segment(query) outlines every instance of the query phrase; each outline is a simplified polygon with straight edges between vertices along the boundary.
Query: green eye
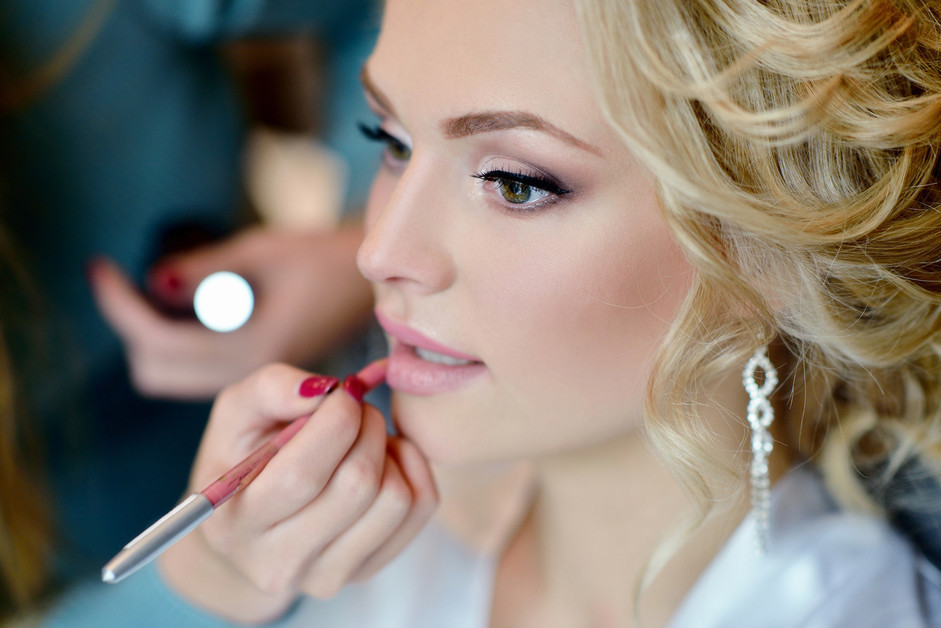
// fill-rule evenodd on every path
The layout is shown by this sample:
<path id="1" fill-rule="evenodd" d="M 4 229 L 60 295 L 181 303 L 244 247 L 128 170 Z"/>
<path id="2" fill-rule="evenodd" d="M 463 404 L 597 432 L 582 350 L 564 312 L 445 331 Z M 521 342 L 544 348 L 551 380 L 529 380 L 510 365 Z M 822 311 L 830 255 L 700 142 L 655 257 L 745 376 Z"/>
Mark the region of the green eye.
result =
<path id="1" fill-rule="evenodd" d="M 570 192 L 554 179 L 548 176 L 539 176 L 518 172 L 511 172 L 503 170 L 490 170 L 492 171 L 474 173 L 473 177 L 487 182 L 489 189 L 499 195 L 505 203 L 519 210 L 526 210 L 535 209 L 557 200 Z"/>
<path id="2" fill-rule="evenodd" d="M 393 140 L 387 141 L 386 150 L 391 158 L 397 161 L 406 161 L 410 159 L 411 155 L 411 149 L 407 146 L 397 140 L 391 139 Z"/>
<path id="3" fill-rule="evenodd" d="M 495 182 L 498 190 L 502 197 L 508 202 L 514 204 L 524 204 L 533 201 L 538 201 L 550 195 L 546 190 L 540 189 L 519 181 L 513 180 L 502 179 Z"/>

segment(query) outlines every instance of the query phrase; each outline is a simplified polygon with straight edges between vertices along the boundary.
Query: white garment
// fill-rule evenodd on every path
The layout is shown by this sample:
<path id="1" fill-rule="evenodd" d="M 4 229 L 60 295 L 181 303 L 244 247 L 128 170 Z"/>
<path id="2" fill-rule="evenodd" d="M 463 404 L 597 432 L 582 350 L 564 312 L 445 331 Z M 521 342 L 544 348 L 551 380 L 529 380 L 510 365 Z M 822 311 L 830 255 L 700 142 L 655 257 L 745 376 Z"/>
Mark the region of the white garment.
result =
<path id="1" fill-rule="evenodd" d="M 306 598 L 291 616 L 290 626 L 324 628 L 487 628 L 495 568 L 492 558 L 470 552 L 434 520 L 420 534 L 403 553 L 366 583 L 347 586 L 334 598 L 324 601 Z"/>
<path id="2" fill-rule="evenodd" d="M 941 625 L 941 580 L 937 571 L 888 525 L 877 518 L 840 511 L 832 503 L 814 472 L 797 468 L 777 483 L 773 489 L 768 554 L 759 557 L 755 553 L 753 520 L 746 519 L 695 584 L 675 614 L 670 628 L 911 628 Z M 329 601 L 305 600 L 293 615 L 291 625 L 336 628 L 487 628 L 495 570 L 495 557 L 470 553 L 441 527 L 431 523 L 405 552 L 367 583 L 346 588 Z M 925 616 L 933 608 L 934 621 Z"/>
<path id="3" fill-rule="evenodd" d="M 693 586 L 672 619 L 671 628 L 914 628 L 941 626 L 939 572 L 884 521 L 875 517 L 841 511 L 835 506 L 816 475 L 807 469 L 796 469 L 776 483 L 772 496 L 767 554 L 759 557 L 755 551 L 755 522 L 748 516 Z"/>

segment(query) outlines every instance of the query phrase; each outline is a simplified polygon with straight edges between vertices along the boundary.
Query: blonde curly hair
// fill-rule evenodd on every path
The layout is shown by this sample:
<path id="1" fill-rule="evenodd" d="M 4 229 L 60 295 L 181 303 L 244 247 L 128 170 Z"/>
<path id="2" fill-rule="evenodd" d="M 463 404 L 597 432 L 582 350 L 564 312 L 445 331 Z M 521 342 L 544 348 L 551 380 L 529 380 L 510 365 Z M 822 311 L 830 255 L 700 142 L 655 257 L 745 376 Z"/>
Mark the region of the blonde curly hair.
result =
<path id="1" fill-rule="evenodd" d="M 878 508 L 858 469 L 876 460 L 887 477 L 915 454 L 935 473 L 941 471 L 941 59 L 941 6 L 928 0 L 576 0 L 580 21 L 603 107 L 612 125 L 656 176 L 663 214 L 699 272 L 694 286 L 657 359 L 648 394 L 648 429 L 656 446 L 708 511 L 716 477 L 732 479 L 741 471 L 707 444 L 696 411 L 706 379 L 743 363 L 756 347 L 773 337 L 781 348 L 776 359 L 785 372 L 779 392 L 788 444 L 817 462 L 833 495 L 849 507 Z"/>

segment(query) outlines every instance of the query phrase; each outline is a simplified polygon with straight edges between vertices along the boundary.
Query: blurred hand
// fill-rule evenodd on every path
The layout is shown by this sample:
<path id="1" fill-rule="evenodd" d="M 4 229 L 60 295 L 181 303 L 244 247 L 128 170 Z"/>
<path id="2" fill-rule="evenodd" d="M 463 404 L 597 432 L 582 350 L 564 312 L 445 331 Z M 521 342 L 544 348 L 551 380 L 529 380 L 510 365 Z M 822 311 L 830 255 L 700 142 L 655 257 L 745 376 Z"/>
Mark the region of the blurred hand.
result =
<path id="1" fill-rule="evenodd" d="M 252 284 L 256 299 L 253 316 L 240 330 L 224 333 L 210 331 L 194 320 L 169 317 L 160 312 L 113 263 L 100 259 L 91 265 L 89 275 L 95 299 L 102 314 L 124 343 L 135 387 L 144 395 L 175 399 L 210 399 L 224 386 L 242 378 L 265 363 L 281 361 L 302 365 L 316 361 L 364 328 L 369 319 L 372 295 L 368 284 L 356 268 L 355 253 L 363 236 L 359 225 L 327 231 L 297 233 L 274 229 L 253 228 L 222 242 L 161 259 L 148 276 L 148 288 L 155 298 L 170 306 L 190 305 L 197 285 L 207 274 L 226 269 L 242 275 Z"/>
<path id="2" fill-rule="evenodd" d="M 218 509 L 205 523 L 169 549 L 160 559 L 160 568 L 171 588 L 200 607 L 237 622 L 263 622 L 279 617 L 300 593 L 324 599 L 336 594 L 347 583 L 366 579 L 398 554 L 414 537 L 432 515 L 438 501 L 429 466 L 414 445 L 404 439 L 387 437 L 384 419 L 374 407 L 360 403 L 342 388 L 324 397 L 305 397 L 298 391 L 309 374 L 285 365 L 272 365 L 225 389 L 216 400 L 192 473 L 190 489 L 198 492 L 265 442 L 290 420 L 313 413 L 309 421 L 277 454 L 249 486 Z"/>

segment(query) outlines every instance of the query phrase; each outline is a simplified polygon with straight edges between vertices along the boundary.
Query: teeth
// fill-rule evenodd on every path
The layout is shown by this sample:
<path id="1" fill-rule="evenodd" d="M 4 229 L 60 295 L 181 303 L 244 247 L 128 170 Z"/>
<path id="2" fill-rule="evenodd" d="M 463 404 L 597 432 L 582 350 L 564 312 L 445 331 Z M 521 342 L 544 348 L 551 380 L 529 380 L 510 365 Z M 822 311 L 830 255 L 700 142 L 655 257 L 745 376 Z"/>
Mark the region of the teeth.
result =
<path id="1" fill-rule="evenodd" d="M 459 366 L 471 364 L 472 362 L 468 360 L 464 360 L 455 358 L 431 351 L 421 348 L 415 346 L 415 352 L 417 356 L 424 360 L 431 362 L 448 366 Z"/>

